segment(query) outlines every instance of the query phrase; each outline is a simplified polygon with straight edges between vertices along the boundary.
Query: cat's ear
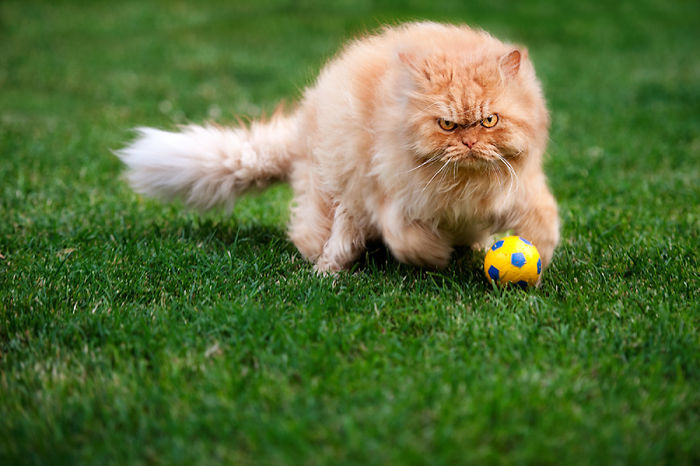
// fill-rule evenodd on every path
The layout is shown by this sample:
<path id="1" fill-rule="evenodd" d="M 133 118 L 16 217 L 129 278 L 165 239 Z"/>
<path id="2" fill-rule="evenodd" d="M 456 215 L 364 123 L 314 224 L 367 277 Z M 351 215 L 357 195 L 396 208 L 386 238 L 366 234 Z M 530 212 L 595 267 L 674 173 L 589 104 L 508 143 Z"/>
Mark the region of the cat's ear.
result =
<path id="1" fill-rule="evenodd" d="M 523 53 L 526 57 L 527 52 L 522 52 L 516 49 L 507 54 L 502 56 L 499 61 L 499 68 L 505 77 L 512 78 L 516 76 L 520 68 L 520 65 L 523 58 Z"/>
<path id="2" fill-rule="evenodd" d="M 398 57 L 401 62 L 408 67 L 414 76 L 428 81 L 432 80 L 430 74 L 424 62 L 420 60 L 414 55 L 408 52 L 399 52 Z"/>

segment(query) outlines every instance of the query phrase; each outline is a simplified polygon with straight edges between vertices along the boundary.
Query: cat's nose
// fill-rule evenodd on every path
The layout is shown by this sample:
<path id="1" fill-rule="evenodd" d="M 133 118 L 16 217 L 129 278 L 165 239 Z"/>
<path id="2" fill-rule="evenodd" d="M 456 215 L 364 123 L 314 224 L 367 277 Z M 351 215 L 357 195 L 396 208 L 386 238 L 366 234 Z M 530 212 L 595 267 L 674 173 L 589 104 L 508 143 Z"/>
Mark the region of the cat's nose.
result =
<path id="1" fill-rule="evenodd" d="M 468 147 L 470 150 L 472 147 L 476 142 L 476 141 L 464 138 L 463 140 L 462 138 L 462 143 Z"/>

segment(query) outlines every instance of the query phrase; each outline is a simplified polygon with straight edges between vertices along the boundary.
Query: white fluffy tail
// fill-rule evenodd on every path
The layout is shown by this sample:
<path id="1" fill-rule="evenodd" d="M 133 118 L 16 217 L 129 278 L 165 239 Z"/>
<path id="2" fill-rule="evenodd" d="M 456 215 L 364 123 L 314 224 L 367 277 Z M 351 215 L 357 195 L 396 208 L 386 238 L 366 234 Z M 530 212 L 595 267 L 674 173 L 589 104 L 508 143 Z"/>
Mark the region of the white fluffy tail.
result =
<path id="1" fill-rule="evenodd" d="M 187 205 L 201 209 L 223 206 L 228 209 L 232 208 L 239 194 L 252 187 L 263 187 L 276 180 L 285 179 L 289 173 L 294 142 L 297 138 L 295 117 L 277 116 L 266 123 L 258 122 L 247 128 L 226 129 L 214 126 L 186 126 L 179 132 L 170 132 L 149 128 L 138 128 L 138 138 L 128 146 L 115 153 L 127 166 L 126 176 L 134 190 L 142 194 L 166 200 L 181 198 Z"/>

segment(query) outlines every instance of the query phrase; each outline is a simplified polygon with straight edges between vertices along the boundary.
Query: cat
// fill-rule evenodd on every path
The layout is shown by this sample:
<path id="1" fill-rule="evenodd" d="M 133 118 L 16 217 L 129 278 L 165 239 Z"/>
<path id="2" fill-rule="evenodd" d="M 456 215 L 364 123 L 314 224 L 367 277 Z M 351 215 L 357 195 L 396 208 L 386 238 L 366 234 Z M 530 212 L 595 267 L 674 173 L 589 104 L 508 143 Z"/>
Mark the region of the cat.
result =
<path id="1" fill-rule="evenodd" d="M 526 49 L 503 43 L 486 32 L 461 25 L 421 22 L 385 27 L 377 34 L 354 40 L 322 69 L 316 83 L 307 89 L 295 110 L 286 115 L 279 110 L 267 121 L 255 121 L 248 127 L 224 128 L 213 124 L 184 126 L 178 133 L 140 127 L 136 140 L 116 153 L 127 166 L 126 177 L 136 192 L 167 200 L 178 197 L 193 208 L 232 207 L 236 199 L 249 189 L 263 187 L 277 180 L 289 180 L 294 192 L 288 236 L 318 273 L 333 273 L 349 268 L 364 250 L 367 241 L 381 239 L 398 261 L 428 267 L 445 268 L 456 245 L 484 246 L 493 233 L 509 230 L 530 240 L 539 249 L 544 267 L 549 264 L 560 236 L 557 207 L 542 170 L 542 158 L 548 139 L 549 116 L 541 89 Z"/>

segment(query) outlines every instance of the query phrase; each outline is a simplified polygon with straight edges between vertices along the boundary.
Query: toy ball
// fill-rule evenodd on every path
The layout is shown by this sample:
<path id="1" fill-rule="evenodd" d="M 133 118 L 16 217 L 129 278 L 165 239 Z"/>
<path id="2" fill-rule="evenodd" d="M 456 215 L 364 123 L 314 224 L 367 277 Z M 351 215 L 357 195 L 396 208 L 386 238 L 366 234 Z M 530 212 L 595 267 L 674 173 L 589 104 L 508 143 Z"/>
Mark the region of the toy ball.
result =
<path id="1" fill-rule="evenodd" d="M 531 242 L 521 236 L 509 236 L 498 240 L 488 249 L 484 262 L 484 271 L 488 280 L 502 287 L 508 283 L 514 283 L 524 288 L 535 285 L 541 276 L 542 264 L 539 252 Z"/>

